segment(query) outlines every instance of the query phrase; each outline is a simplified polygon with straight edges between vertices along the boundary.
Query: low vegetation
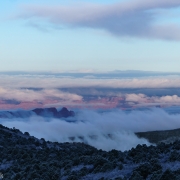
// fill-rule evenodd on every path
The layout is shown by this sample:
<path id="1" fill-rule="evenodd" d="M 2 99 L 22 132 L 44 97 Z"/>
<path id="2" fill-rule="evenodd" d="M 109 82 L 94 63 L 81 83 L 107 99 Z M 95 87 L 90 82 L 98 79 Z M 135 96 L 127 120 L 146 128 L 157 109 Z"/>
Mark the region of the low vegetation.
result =
<path id="1" fill-rule="evenodd" d="M 167 180 L 171 179 L 176 180 L 180 180 L 180 140 L 170 144 L 160 143 L 156 146 L 137 145 L 137 147 L 125 152 L 114 150 L 108 152 L 101 150 L 99 150 L 86 144 L 80 143 L 62 143 L 45 141 L 43 138 L 39 139 L 29 135 L 28 132 L 23 133 L 17 129 L 10 129 L 1 125 L 0 126 L 0 171 L 3 175 L 3 179 L 22 180 L 58 180 L 62 179 L 73 180 L 88 180 L 95 179 L 104 180 L 108 179 L 117 180 L 142 180 L 146 179 L 153 180 Z"/>

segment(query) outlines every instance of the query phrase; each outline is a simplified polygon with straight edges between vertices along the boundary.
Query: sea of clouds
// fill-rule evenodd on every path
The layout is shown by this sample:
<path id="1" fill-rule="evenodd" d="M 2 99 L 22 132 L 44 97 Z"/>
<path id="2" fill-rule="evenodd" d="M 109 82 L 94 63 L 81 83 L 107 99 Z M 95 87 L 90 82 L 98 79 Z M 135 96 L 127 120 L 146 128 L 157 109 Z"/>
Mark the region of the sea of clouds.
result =
<path id="1" fill-rule="evenodd" d="M 84 142 L 95 147 L 99 149 L 107 150 L 115 149 L 123 151 L 131 149 L 133 147 L 135 147 L 139 144 L 145 144 L 150 145 L 149 140 L 139 138 L 133 133 L 137 132 L 141 132 L 157 130 L 167 130 L 171 129 L 180 128 L 180 114 L 169 114 L 163 110 L 158 108 L 151 109 L 141 111 L 139 110 L 134 110 L 129 112 L 118 110 L 103 111 L 82 110 L 78 110 L 75 117 L 58 119 L 48 117 L 48 118 L 45 117 L 33 116 L 29 118 L 18 118 L 0 119 L 0 123 L 7 127 L 20 129 L 23 132 L 28 132 L 32 135 L 38 138 L 44 138 L 47 140 L 61 142 Z"/>
<path id="2" fill-rule="evenodd" d="M 139 144 L 151 144 L 145 139 L 141 139 L 136 136 L 134 132 L 141 132 L 157 130 L 166 130 L 180 128 L 180 116 L 179 111 L 176 107 L 180 106 L 180 74 L 160 73 L 133 71 L 121 72 L 106 73 L 25 73 L 21 72 L 13 73 L 1 73 L 0 80 L 0 108 L 9 110 L 16 109 L 32 109 L 38 107 L 61 107 L 66 106 L 75 109 L 76 116 L 73 118 L 59 119 L 35 116 L 27 117 L 22 115 L 18 118 L 0 118 L 0 123 L 10 128 L 14 127 L 24 132 L 28 132 L 32 135 L 39 138 L 45 138 L 46 140 L 62 142 L 84 142 L 97 148 L 107 150 L 116 149 L 124 151 L 132 148 Z M 106 105 L 108 109 L 101 111 L 97 108 L 97 104 Z M 170 106 L 170 111 L 173 112 L 175 108 L 177 113 L 169 113 L 162 110 Z M 130 112 L 126 109 L 130 107 Z M 145 108 L 142 110 L 137 110 L 140 108 Z M 121 110 L 123 107 L 127 110 Z M 94 105 L 95 108 L 89 105 Z M 88 106 L 92 108 L 87 109 Z"/>
<path id="3" fill-rule="evenodd" d="M 122 100 L 127 105 L 139 107 L 148 106 L 165 106 L 180 105 L 180 78 L 179 74 L 161 74 L 149 72 L 149 73 L 139 71 L 128 72 L 123 72 L 105 73 L 100 74 L 90 73 L 66 73 L 32 74 L 34 73 L 28 74 L 1 74 L 0 79 L 0 94 L 1 108 L 6 109 L 6 102 L 8 107 L 13 108 L 9 104 L 16 101 L 17 104 L 26 103 L 26 108 L 49 106 L 71 106 L 75 107 L 76 105 L 91 106 L 95 106 L 93 102 L 86 101 L 88 97 L 93 96 L 97 99 L 102 97 L 113 97 L 115 96 Z M 20 105 L 15 108 L 23 108 L 24 104 Z M 99 101 L 95 103 L 103 103 Z M 32 103 L 31 107 L 28 103 Z"/>

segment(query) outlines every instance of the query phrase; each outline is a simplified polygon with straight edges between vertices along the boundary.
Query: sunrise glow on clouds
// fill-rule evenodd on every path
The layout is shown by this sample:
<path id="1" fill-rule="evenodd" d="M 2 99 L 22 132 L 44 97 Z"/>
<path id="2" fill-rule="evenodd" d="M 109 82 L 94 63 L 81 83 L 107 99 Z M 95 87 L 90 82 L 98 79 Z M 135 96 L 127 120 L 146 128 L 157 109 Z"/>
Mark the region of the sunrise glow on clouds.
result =
<path id="1" fill-rule="evenodd" d="M 162 0 L 158 1 L 152 0 L 143 1 L 143 0 L 99 1 L 65 1 L 47 0 L 43 1 L 27 0 L 25 1 L 20 0 L 16 1 L 1 1 L 0 12 L 1 17 L 0 21 L 1 27 L 0 31 L 2 36 L 0 44 L 0 63 L 1 61 L 0 71 L 5 73 L 0 75 L 0 97 L 2 109 L 15 108 L 24 108 L 26 109 L 36 107 L 63 106 L 87 108 L 133 108 L 147 106 L 163 106 L 179 105 L 179 99 L 180 95 L 178 89 L 180 85 L 179 71 L 180 63 L 179 59 L 180 39 L 180 25 L 179 16 L 180 2 L 177 0 Z M 132 88 L 140 90 L 133 91 Z M 121 89 L 132 89 L 127 91 Z M 177 89 L 172 91 L 171 88 Z M 159 92 L 161 88 L 163 92 Z"/>
<path id="2" fill-rule="evenodd" d="M 74 108 L 107 109 L 118 108 L 123 109 L 145 107 L 161 107 L 180 106 L 180 94 L 179 90 L 180 82 L 179 76 L 169 76 L 171 75 L 163 76 L 131 77 L 121 78 L 121 73 L 119 74 L 120 78 L 111 78 L 115 74 L 110 74 L 105 78 L 100 77 L 98 78 L 96 74 L 89 76 L 84 74 L 85 77 L 75 77 L 79 75 L 75 73 L 74 76 L 68 76 L 63 73 L 57 73 L 56 75 L 42 74 L 31 74 L 1 75 L 0 80 L 1 87 L 0 88 L 0 93 L 1 109 L 6 109 L 11 108 L 16 109 L 20 108 L 25 109 L 31 109 L 37 107 L 62 107 L 64 106 Z M 98 74 L 99 77 L 101 74 Z"/>

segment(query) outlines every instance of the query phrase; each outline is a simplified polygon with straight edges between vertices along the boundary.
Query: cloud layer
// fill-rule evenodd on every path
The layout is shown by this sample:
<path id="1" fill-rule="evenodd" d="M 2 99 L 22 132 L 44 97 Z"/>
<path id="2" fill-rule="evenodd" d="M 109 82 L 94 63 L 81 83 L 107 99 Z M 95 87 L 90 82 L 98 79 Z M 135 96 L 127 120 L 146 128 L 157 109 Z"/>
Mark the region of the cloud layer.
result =
<path id="1" fill-rule="evenodd" d="M 44 138 L 47 140 L 62 142 L 73 142 L 71 141 L 80 142 L 85 142 L 100 149 L 108 150 L 115 149 L 122 150 L 122 151 L 130 149 L 138 144 L 145 144 L 149 145 L 148 141 L 144 139 L 140 139 L 135 136 L 134 132 L 142 132 L 156 130 L 167 130 L 171 129 L 180 128 L 180 115 L 168 115 L 165 111 L 158 109 L 152 109 L 145 111 L 133 111 L 128 113 L 118 110 L 114 110 L 107 112 L 88 111 L 83 110 L 76 112 L 77 117 L 76 115 L 75 119 L 60 119 L 44 118 L 35 116 L 28 119 L 21 118 L 17 119 L 0 119 L 0 123 L 8 127 L 15 127 L 19 129 L 24 132 L 28 131 L 32 135 L 39 138 Z"/>
<path id="2" fill-rule="evenodd" d="M 128 78 L 114 77 L 106 78 L 100 77 L 102 78 L 90 77 L 72 77 L 67 75 L 63 77 L 46 75 L 30 75 L 26 76 L 22 75 L 16 76 L 15 76 L 4 75 L 0 76 L 0 84 L 2 87 L 15 88 L 23 88 L 21 87 L 27 88 L 31 87 L 38 88 L 48 88 L 48 89 L 68 87 L 95 87 L 116 88 L 179 88 L 180 86 L 180 76 L 168 76 L 142 77 L 136 78 L 132 77 Z"/>
<path id="3" fill-rule="evenodd" d="M 149 106 L 155 106 L 160 105 L 158 106 L 169 105 L 180 105 L 180 97 L 176 95 L 170 96 L 169 95 L 165 96 L 158 97 L 156 96 L 149 97 L 144 94 L 126 94 L 125 96 L 125 100 L 127 103 L 131 103 L 131 105 L 144 107 Z M 133 103 L 135 104 L 132 104 Z"/>
<path id="4" fill-rule="evenodd" d="M 20 75 L 16 76 L 8 75 L 2 75 L 0 78 L 0 109 L 5 109 L 18 108 L 29 109 L 39 107 L 60 107 L 64 106 L 74 108 L 101 108 L 105 109 L 112 108 L 128 108 L 151 107 L 155 106 L 162 107 L 177 105 L 180 105 L 180 80 L 179 76 L 174 77 L 157 77 L 123 78 L 106 78 L 104 79 L 92 77 L 85 78 L 62 76 L 64 77 L 45 75 Z"/>
<path id="5" fill-rule="evenodd" d="M 168 10 L 171 12 L 172 9 L 180 7 L 180 2 L 177 0 L 145 0 L 147 1 L 139 0 L 130 0 L 109 5 L 91 4 L 85 4 L 85 3 L 66 6 L 58 5 L 60 6 L 26 5 L 21 8 L 25 11 L 18 17 L 21 18 L 28 19 L 34 17 L 41 18 L 48 21 L 52 24 L 57 25 L 66 25 L 72 28 L 81 27 L 85 27 L 97 29 L 102 29 L 114 35 L 124 37 L 131 37 L 150 38 L 172 40 L 180 40 L 180 24 L 176 22 L 172 19 L 165 23 L 158 23 L 159 19 L 162 18 L 166 19 L 166 14 L 159 13 L 159 9 Z M 170 17 L 167 18 L 170 19 Z"/>
<path id="6" fill-rule="evenodd" d="M 0 88 L 0 98 L 6 99 L 10 100 L 11 99 L 18 101 L 33 101 L 37 100 L 39 101 L 43 101 L 47 99 L 54 99 L 69 100 L 73 100 L 71 101 L 78 100 L 82 100 L 82 97 L 75 94 L 71 94 L 69 93 L 63 92 L 53 89 L 49 89 L 45 90 L 37 91 L 26 89 L 8 89 Z"/>

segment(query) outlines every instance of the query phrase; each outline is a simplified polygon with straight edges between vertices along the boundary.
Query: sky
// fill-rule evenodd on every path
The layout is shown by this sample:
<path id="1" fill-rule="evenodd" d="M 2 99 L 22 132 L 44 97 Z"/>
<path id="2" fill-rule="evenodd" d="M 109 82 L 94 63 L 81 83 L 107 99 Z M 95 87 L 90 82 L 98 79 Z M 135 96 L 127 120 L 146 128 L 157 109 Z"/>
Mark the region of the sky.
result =
<path id="1" fill-rule="evenodd" d="M 138 131 L 161 130 L 179 128 L 180 96 L 180 0 L 81 0 L 6 0 L 0 2 L 0 115 L 7 111 L 31 110 L 35 108 L 43 108 L 54 107 L 59 108 L 66 107 L 77 112 L 75 124 L 51 118 L 50 120 L 38 117 L 8 119 L 0 118 L 0 123 L 9 127 L 16 127 L 23 131 L 27 131 L 39 138 L 43 137 L 49 140 L 56 140 L 60 142 L 68 141 L 68 136 L 85 136 L 88 143 L 102 149 L 108 150 L 112 148 L 125 150 L 140 144 L 149 142 L 137 138 L 133 133 Z M 88 134 L 97 135 L 98 141 L 93 143 Z M 113 139 L 108 139 L 103 135 L 112 134 Z M 123 146 L 128 143 L 128 147 Z"/>
<path id="2" fill-rule="evenodd" d="M 113 0 L 109 1 L 103 0 L 65 0 L 10 0 L 0 1 L 0 63 L 1 61 L 0 71 L 41 71 L 64 72 L 74 71 L 83 72 L 123 70 L 140 70 L 149 71 L 176 72 L 180 72 L 180 56 L 179 52 L 180 46 L 180 0 Z"/>

